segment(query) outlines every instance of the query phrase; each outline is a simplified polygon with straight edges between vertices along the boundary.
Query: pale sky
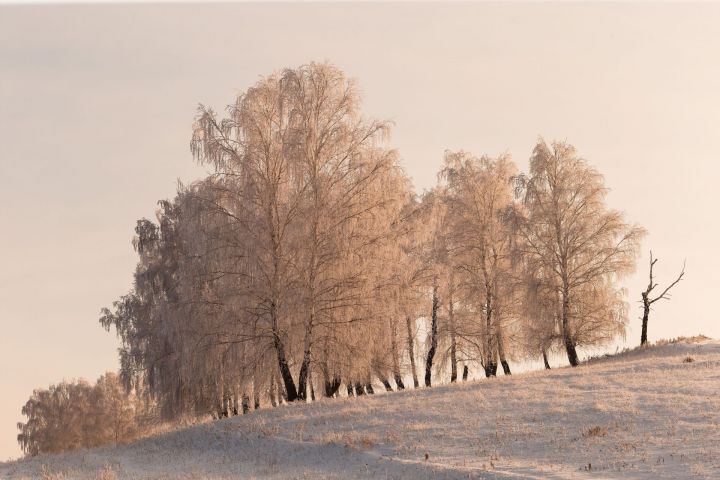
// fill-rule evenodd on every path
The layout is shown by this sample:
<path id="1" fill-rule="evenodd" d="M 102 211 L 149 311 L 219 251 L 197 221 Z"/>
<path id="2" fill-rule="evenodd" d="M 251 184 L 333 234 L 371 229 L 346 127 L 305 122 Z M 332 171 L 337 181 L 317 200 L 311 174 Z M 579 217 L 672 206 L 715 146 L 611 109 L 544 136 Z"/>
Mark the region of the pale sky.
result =
<path id="1" fill-rule="evenodd" d="M 200 101 L 220 110 L 265 73 L 315 60 L 331 60 L 360 82 L 368 115 L 397 123 L 392 138 L 419 190 L 433 183 L 445 149 L 463 149 L 479 154 L 510 153 L 523 170 L 537 137 L 568 140 L 606 176 L 610 204 L 649 230 L 637 274 L 627 282 L 631 305 L 628 345 L 639 344 L 640 291 L 646 286 L 649 248 L 660 259 L 655 270 L 661 285 L 674 277 L 687 257 L 686 279 L 675 289 L 671 302 L 658 302 L 650 320 L 650 340 L 701 333 L 720 338 L 720 325 L 715 303 L 720 266 L 715 247 L 720 235 L 715 188 L 720 176 L 720 4 L 326 4 L 206 5 L 0 6 L 0 459 L 19 456 L 15 423 L 23 419 L 19 411 L 33 389 L 78 376 L 93 379 L 117 367 L 115 334 L 103 331 L 97 320 L 100 309 L 128 291 L 136 259 L 131 243 L 136 219 L 154 216 L 157 199 L 172 197 L 178 177 L 188 182 L 204 172 L 192 162 L 188 145 L 196 106 Z"/>

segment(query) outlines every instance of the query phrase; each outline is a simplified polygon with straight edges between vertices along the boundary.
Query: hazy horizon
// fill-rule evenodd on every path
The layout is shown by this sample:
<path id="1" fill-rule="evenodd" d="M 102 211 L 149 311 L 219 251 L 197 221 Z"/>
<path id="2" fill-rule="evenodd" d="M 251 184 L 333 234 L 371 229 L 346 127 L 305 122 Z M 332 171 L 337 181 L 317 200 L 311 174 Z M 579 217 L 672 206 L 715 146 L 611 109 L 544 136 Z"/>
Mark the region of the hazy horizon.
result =
<path id="1" fill-rule="evenodd" d="M 198 102 L 220 110 L 264 74 L 314 61 L 331 61 L 360 83 L 366 116 L 394 121 L 392 140 L 418 191 L 432 186 L 446 149 L 493 155 L 509 152 L 523 171 L 538 136 L 568 141 L 606 177 L 609 205 L 649 230 L 636 274 L 626 282 L 631 313 L 626 346 L 639 344 L 640 291 L 647 285 L 649 249 L 659 260 L 654 274 L 662 286 L 674 279 L 686 258 L 686 276 L 669 301 L 656 304 L 650 322 L 650 340 L 697 334 L 720 337 L 720 325 L 704 304 L 716 292 L 720 263 L 711 245 L 720 232 L 718 217 L 704 210 L 713 204 L 711 187 L 718 176 L 720 105 L 720 31 L 720 4 L 298 4 L 38 6 L 0 5 L 0 205 L 2 268 L 0 272 L 0 386 L 0 459 L 20 456 L 15 425 L 31 390 L 77 376 L 93 380 L 107 370 L 117 370 L 117 339 L 98 324 L 99 312 L 129 290 L 137 257 L 131 244 L 136 219 L 153 218 L 158 199 L 173 197 L 177 180 L 192 181 L 207 171 L 193 163 L 189 149 L 191 128 Z"/>

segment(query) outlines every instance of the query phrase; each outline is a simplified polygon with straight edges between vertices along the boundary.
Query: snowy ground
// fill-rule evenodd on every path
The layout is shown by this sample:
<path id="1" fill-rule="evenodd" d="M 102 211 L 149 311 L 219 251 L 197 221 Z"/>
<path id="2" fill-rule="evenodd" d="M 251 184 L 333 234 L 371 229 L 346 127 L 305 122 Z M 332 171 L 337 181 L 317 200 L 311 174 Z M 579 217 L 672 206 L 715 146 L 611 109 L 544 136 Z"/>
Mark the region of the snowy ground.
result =
<path id="1" fill-rule="evenodd" d="M 720 341 L 706 341 L 699 344 L 669 344 L 591 362 L 575 369 L 565 368 L 461 384 L 354 399 L 323 400 L 313 404 L 286 406 L 192 427 L 115 448 L 103 448 L 0 464 L 1 479 L 165 479 L 308 478 L 517 479 L 622 478 L 643 479 L 720 478 Z"/>

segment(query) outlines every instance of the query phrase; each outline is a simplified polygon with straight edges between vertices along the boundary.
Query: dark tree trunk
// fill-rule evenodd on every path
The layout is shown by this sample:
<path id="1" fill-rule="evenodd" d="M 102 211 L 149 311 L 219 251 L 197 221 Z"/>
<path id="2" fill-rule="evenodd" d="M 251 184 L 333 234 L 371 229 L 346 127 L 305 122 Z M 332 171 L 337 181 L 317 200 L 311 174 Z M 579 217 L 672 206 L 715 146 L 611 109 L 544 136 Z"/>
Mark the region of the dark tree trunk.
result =
<path id="1" fill-rule="evenodd" d="M 568 336 L 565 340 L 565 344 L 566 350 L 568 357 L 569 362 L 572 367 L 577 367 L 579 364 L 579 359 L 577 353 L 575 344 L 573 340 Z"/>
<path id="2" fill-rule="evenodd" d="M 302 362 L 299 374 L 298 387 L 298 399 L 303 401 L 307 399 L 308 378 L 310 374 L 310 361 L 311 355 L 309 342 L 311 333 L 311 328 L 307 327 L 305 334 L 305 345 Z"/>
<path id="3" fill-rule="evenodd" d="M 501 364 L 505 375 L 511 375 L 511 371 L 508 363 L 507 360 L 501 360 Z"/>
<path id="4" fill-rule="evenodd" d="M 394 374 L 394 379 L 398 390 L 404 390 L 405 388 L 404 383 L 402 377 L 399 373 L 399 372 Z"/>
<path id="5" fill-rule="evenodd" d="M 249 413 L 250 408 L 249 404 L 250 400 L 247 394 L 243 394 L 242 399 L 242 410 L 243 414 L 245 414 Z"/>
<path id="6" fill-rule="evenodd" d="M 467 365 L 464 365 L 463 370 L 462 379 L 463 381 L 467 381 L 469 373 L 469 369 Z"/>
<path id="7" fill-rule="evenodd" d="M 295 402 L 298 398 L 298 394 L 286 357 L 284 345 L 277 326 L 277 316 L 275 304 L 272 301 L 270 308 L 270 314 L 271 318 L 274 343 L 277 354 L 279 369 L 285 388 L 286 400 L 289 402 Z"/>
<path id="8" fill-rule="evenodd" d="M 257 369 L 254 371 L 253 382 L 253 408 L 256 410 L 260 408 L 260 389 L 259 385 L 260 385 L 259 375 Z"/>
<path id="9" fill-rule="evenodd" d="M 575 367 L 579 365 L 579 360 L 577 355 L 575 342 L 571 334 L 569 322 L 569 312 L 570 308 L 569 297 L 569 290 L 567 286 L 563 290 L 562 319 L 563 338 L 569 362 L 572 367 Z"/>
<path id="10" fill-rule="evenodd" d="M 412 321 L 410 316 L 406 316 L 406 321 L 408 340 L 408 352 L 410 360 L 411 366 L 414 388 L 419 388 L 419 384 L 416 367 L 414 351 L 414 334 L 412 326 Z"/>
<path id="11" fill-rule="evenodd" d="M 643 292 L 642 294 L 643 306 L 642 328 L 641 331 L 641 346 L 647 344 L 647 335 L 650 306 L 649 298 L 647 293 Z"/>
<path id="12" fill-rule="evenodd" d="M 368 395 L 373 395 L 374 393 L 374 389 L 371 383 L 367 383 L 365 387 L 365 390 Z"/>
<path id="13" fill-rule="evenodd" d="M 495 377 L 497 373 L 497 363 L 494 361 L 490 361 L 483 365 L 483 367 L 485 372 L 486 378 L 493 377 Z"/>
<path id="14" fill-rule="evenodd" d="M 505 375 L 511 375 L 510 367 L 505 355 L 504 344 L 504 339 L 502 329 L 498 325 L 497 332 L 497 336 L 496 340 L 498 351 L 499 358 Z"/>
<path id="15" fill-rule="evenodd" d="M 431 318 L 431 344 L 426 359 L 425 382 L 426 387 L 431 387 L 431 380 L 433 360 L 437 347 L 437 331 L 438 327 L 437 316 L 437 312 L 439 304 L 438 293 L 438 288 L 436 284 L 433 287 L 432 307 Z"/>
<path id="16" fill-rule="evenodd" d="M 546 350 L 543 350 L 542 353 L 544 365 L 545 369 L 551 369 L 548 359 L 547 352 Z"/>
<path id="17" fill-rule="evenodd" d="M 366 393 L 363 385 L 359 383 L 356 383 L 355 386 L 356 395 L 359 396 L 365 395 L 365 393 Z"/>
<path id="18" fill-rule="evenodd" d="M 340 387 L 341 383 L 341 379 L 338 377 L 334 377 L 332 381 L 325 381 L 325 397 L 333 397 L 338 391 Z"/>
<path id="19" fill-rule="evenodd" d="M 381 378 L 381 381 L 386 391 L 391 392 L 393 391 L 393 389 L 390 383 L 387 378 Z"/>
<path id="20" fill-rule="evenodd" d="M 352 383 L 348 383 L 346 388 L 348 397 L 351 397 L 355 396 L 354 391 L 354 389 Z"/>

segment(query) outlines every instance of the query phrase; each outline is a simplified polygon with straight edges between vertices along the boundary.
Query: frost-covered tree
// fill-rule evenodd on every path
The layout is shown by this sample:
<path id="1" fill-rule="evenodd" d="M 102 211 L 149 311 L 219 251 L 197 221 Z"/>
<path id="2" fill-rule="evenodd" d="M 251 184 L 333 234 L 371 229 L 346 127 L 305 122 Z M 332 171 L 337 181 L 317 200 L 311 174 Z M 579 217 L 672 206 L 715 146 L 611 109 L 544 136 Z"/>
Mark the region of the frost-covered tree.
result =
<path id="1" fill-rule="evenodd" d="M 146 409 L 138 397 L 125 391 L 115 373 L 107 373 L 99 378 L 96 384 L 92 385 L 84 380 L 60 382 L 45 389 L 36 389 L 21 410 L 27 418 L 26 422 L 18 424 L 19 434 L 17 438 L 24 453 L 29 456 L 45 453 L 54 453 L 81 448 L 88 448 L 114 442 L 115 444 L 132 440 L 140 433 Z"/>
<path id="2" fill-rule="evenodd" d="M 192 142 L 193 153 L 200 162 L 212 165 L 235 199 L 228 212 L 242 241 L 243 256 L 248 262 L 242 287 L 255 302 L 249 307 L 260 326 L 271 334 L 288 401 L 306 398 L 307 382 L 320 330 L 364 318 L 360 306 L 367 301 L 370 262 L 377 240 L 387 234 L 391 219 L 382 216 L 385 204 L 394 202 L 398 192 L 384 188 L 387 180 L 398 167 L 395 153 L 384 148 L 381 141 L 388 129 L 387 123 L 364 120 L 360 114 L 360 98 L 355 84 L 336 68 L 327 64 L 310 64 L 270 75 L 241 95 L 229 109 L 229 117 L 219 121 L 210 109 L 201 108 Z M 301 350 L 297 382 L 293 379 L 291 351 Z M 337 336 L 325 335 L 326 340 Z"/>
<path id="3" fill-rule="evenodd" d="M 447 184 L 446 200 L 449 213 L 449 250 L 458 278 L 458 293 L 464 313 L 464 322 L 457 322 L 457 334 L 477 347 L 481 363 L 488 377 L 496 374 L 498 362 L 502 365 L 506 374 L 510 373 L 508 358 L 512 324 L 518 313 L 514 274 L 513 247 L 514 233 L 505 215 L 513 200 L 510 180 L 517 173 L 514 165 L 507 156 L 494 159 L 487 157 L 478 158 L 464 152 L 448 152 L 445 157 L 445 166 L 440 175 Z"/>
<path id="4" fill-rule="evenodd" d="M 190 148 L 196 160 L 214 169 L 208 177 L 178 188 L 176 198 L 159 202 L 155 220 L 138 220 L 133 243 L 139 257 L 132 290 L 100 314 L 103 327 L 115 329 L 122 342 L 120 377 L 125 388 L 156 404 L 165 419 L 190 414 L 224 417 L 283 402 L 375 392 L 378 380 L 386 390 L 403 389 L 408 373 L 417 389 L 424 366 L 425 385 L 430 386 L 434 372 L 453 381 L 467 378 L 469 364 L 478 363 L 493 377 L 499 364 L 509 375 L 511 358 L 545 355 L 561 341 L 570 346 L 601 344 L 621 331 L 625 313 L 622 292 L 615 287 L 618 276 L 630 270 L 642 230 L 626 226 L 619 215 L 604 208 L 602 179 L 564 144 L 536 147 L 529 177 L 517 176 L 524 201 L 513 198 L 511 180 L 518 172 L 509 157 L 476 157 L 463 152 L 447 153 L 436 188 L 418 198 L 394 151 L 386 145 L 389 124 L 362 117 L 358 86 L 333 65 L 314 63 L 269 74 L 237 97 L 223 118 L 201 105 L 194 127 Z M 600 230 L 592 231 L 590 218 L 603 220 Z"/>
<path id="5" fill-rule="evenodd" d="M 563 142 L 556 142 L 549 145 L 540 139 L 535 147 L 530 162 L 529 176 L 520 176 L 518 185 L 522 192 L 526 215 L 519 226 L 523 242 L 523 260 L 531 271 L 541 271 L 548 275 L 546 282 L 559 293 L 560 333 L 571 366 L 578 366 L 577 346 L 602 344 L 625 332 L 626 317 L 622 293 L 617 286 L 617 280 L 633 271 L 640 241 L 646 232 L 639 226 L 626 224 L 622 213 L 607 208 L 605 201 L 607 192 L 602 175 L 577 154 L 573 146 Z"/>

